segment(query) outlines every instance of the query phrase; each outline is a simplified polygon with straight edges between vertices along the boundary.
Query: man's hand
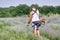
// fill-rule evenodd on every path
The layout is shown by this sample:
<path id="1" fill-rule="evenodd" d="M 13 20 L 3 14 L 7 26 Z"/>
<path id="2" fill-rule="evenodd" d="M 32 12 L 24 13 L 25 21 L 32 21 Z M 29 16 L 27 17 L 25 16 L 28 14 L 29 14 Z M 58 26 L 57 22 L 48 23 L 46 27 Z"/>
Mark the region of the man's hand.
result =
<path id="1" fill-rule="evenodd" d="M 29 25 L 28 20 L 26 24 L 28 27 Z"/>
<path id="2" fill-rule="evenodd" d="M 29 26 L 29 24 L 26 25 Z"/>

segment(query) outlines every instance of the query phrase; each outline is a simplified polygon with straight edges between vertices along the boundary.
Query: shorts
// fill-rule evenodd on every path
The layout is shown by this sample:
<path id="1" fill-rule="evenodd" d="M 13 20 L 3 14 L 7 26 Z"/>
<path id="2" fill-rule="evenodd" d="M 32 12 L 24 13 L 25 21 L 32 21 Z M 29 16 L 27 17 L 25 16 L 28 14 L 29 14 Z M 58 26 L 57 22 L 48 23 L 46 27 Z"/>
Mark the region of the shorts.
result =
<path id="1" fill-rule="evenodd" d="M 41 22 L 39 21 L 36 21 L 32 22 L 32 25 L 33 29 L 38 29 L 39 27 L 40 25 L 41 27 Z"/>

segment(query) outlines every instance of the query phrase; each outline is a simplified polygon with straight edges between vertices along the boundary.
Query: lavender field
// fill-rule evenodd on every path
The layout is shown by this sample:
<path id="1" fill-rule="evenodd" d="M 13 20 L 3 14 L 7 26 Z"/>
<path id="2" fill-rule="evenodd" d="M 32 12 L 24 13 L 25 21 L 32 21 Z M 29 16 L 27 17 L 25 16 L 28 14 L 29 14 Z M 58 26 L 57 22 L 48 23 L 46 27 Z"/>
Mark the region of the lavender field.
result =
<path id="1" fill-rule="evenodd" d="M 60 17 L 57 17 L 51 16 L 49 17 L 45 17 L 46 21 L 46 24 L 45 25 L 41 25 L 41 27 L 39 28 L 41 35 L 40 37 L 34 37 L 34 35 L 32 30 L 31 23 L 28 28 L 26 25 L 26 21 L 29 19 L 27 17 L 23 17 L 15 18 L 0 18 L 0 40 L 60 40 Z"/>

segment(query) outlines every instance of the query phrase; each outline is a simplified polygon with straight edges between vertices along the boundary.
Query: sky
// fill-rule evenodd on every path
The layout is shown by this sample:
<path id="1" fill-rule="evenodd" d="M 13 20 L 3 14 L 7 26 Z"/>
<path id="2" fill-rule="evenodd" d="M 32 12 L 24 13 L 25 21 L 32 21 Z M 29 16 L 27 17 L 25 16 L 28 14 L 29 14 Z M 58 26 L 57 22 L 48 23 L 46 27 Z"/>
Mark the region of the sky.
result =
<path id="1" fill-rule="evenodd" d="M 0 0 L 0 7 L 5 7 L 14 6 L 18 6 L 20 4 L 25 4 L 30 6 L 30 5 L 34 4 L 38 4 L 40 6 L 45 6 L 43 5 L 52 6 L 60 6 L 60 0 Z"/>

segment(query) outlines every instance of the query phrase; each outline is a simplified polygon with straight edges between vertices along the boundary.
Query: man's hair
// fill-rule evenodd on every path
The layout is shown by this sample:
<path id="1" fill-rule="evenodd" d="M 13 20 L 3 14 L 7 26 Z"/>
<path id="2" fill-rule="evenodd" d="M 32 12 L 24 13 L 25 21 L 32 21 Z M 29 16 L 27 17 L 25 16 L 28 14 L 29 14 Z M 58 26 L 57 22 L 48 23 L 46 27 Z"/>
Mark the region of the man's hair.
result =
<path id="1" fill-rule="evenodd" d="M 32 3 L 31 8 L 35 8 L 35 5 L 33 4 Z"/>

